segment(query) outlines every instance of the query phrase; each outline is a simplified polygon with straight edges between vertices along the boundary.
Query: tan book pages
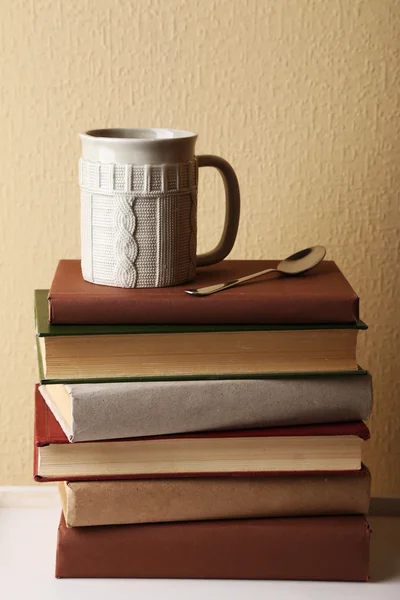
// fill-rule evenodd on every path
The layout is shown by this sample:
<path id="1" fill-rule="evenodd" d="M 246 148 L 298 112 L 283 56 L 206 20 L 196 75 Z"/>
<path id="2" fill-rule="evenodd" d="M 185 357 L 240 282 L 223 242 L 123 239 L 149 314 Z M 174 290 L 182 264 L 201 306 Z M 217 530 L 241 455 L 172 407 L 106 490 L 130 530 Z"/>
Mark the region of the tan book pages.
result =
<path id="1" fill-rule="evenodd" d="M 293 372 L 351 371 L 357 369 L 356 352 L 358 329 L 336 329 L 243 331 L 159 334 L 75 335 L 40 337 L 39 343 L 45 379 L 52 380 L 104 378 L 209 375 Z"/>
<path id="2" fill-rule="evenodd" d="M 217 473 L 244 473 L 295 471 L 351 471 L 360 469 L 362 439 L 355 435 L 321 436 L 309 436 L 201 438 L 185 439 L 151 439 L 147 438 L 131 441 L 90 442 L 78 444 L 50 444 L 38 448 L 38 477 L 62 480 L 70 478 L 83 479 L 102 476 L 119 478 L 128 475 L 144 476 L 148 475 L 167 476 L 172 473 L 186 475 L 192 473 L 212 474 Z"/>

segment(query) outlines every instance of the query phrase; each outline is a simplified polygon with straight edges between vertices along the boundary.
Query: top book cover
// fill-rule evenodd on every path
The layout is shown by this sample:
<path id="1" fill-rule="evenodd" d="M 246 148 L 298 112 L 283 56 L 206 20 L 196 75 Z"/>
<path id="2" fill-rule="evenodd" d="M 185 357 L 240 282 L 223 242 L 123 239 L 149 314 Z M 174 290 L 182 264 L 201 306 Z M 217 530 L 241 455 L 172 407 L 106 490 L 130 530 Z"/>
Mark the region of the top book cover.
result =
<path id="1" fill-rule="evenodd" d="M 269 275 L 206 297 L 193 297 L 183 291 L 188 288 L 201 287 L 231 280 L 251 273 L 275 267 L 279 261 L 273 260 L 225 260 L 215 265 L 199 268 L 194 281 L 188 284 L 173 287 L 157 288 L 126 289 L 90 284 L 82 278 L 80 260 L 60 260 L 48 296 L 49 322 L 53 324 L 264 324 L 356 323 L 359 318 L 359 298 L 334 261 L 324 261 L 308 273 L 300 276 L 288 277 Z"/>

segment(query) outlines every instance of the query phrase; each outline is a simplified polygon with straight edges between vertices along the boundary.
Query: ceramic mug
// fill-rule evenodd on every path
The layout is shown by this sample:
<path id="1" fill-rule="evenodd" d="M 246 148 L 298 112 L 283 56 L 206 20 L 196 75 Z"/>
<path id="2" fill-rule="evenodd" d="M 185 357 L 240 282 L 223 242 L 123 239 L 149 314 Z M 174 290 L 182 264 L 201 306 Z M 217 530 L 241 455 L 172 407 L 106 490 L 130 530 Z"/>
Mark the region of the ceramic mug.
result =
<path id="1" fill-rule="evenodd" d="M 79 181 L 81 193 L 81 261 L 83 278 L 91 283 L 127 288 L 163 287 L 187 283 L 195 277 L 196 266 L 215 264 L 225 258 L 232 249 L 237 234 L 240 210 L 240 197 L 238 181 L 233 168 L 222 158 L 211 155 L 195 156 L 196 134 L 188 131 L 169 129 L 103 129 L 89 131 L 80 135 L 82 146 L 82 156 L 79 163 Z M 198 167 L 211 166 L 217 168 L 224 180 L 226 203 L 225 225 L 220 242 L 215 249 L 205 254 L 196 255 Z"/>

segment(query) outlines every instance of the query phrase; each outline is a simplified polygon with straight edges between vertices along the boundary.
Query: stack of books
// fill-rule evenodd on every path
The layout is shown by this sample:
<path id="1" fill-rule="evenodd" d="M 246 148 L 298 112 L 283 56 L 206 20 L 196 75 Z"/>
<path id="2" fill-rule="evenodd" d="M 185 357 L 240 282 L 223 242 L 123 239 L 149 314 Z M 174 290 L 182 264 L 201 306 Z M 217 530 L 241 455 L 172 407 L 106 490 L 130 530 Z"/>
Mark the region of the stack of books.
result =
<path id="1" fill-rule="evenodd" d="M 40 376 L 35 397 L 35 480 L 58 481 L 63 510 L 58 532 L 56 577 L 106 577 L 355 580 L 368 580 L 369 528 L 366 519 L 370 494 L 370 473 L 362 463 L 362 447 L 369 434 L 366 424 L 372 407 L 371 376 L 358 366 L 356 356 L 357 335 L 366 325 L 359 320 L 359 299 L 335 263 L 326 260 L 305 276 L 259 280 L 201 299 L 184 294 L 184 286 L 154 289 L 122 289 L 89 284 L 82 279 L 79 261 L 61 260 L 58 265 L 50 290 L 36 291 L 36 323 Z M 195 287 L 209 285 L 275 266 L 275 261 L 226 261 L 199 270 Z"/>

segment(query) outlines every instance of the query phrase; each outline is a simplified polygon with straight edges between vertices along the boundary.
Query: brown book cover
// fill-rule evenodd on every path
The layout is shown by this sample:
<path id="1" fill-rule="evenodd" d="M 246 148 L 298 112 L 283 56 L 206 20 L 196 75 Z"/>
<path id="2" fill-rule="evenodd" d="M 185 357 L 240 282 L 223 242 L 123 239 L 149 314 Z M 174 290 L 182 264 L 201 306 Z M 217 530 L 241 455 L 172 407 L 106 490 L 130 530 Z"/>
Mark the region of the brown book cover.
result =
<path id="1" fill-rule="evenodd" d="M 75 448 L 82 446 L 89 447 L 97 442 L 79 442 L 71 444 L 57 421 L 45 402 L 36 385 L 35 392 L 34 473 L 35 480 L 42 482 L 46 481 L 104 479 L 127 479 L 157 477 L 209 476 L 211 474 L 221 476 L 252 475 L 254 471 L 234 471 L 220 472 L 173 472 L 119 473 L 118 475 L 98 473 L 94 475 L 74 476 L 60 474 L 56 476 L 49 476 L 39 472 L 40 454 L 41 448 L 51 445 L 66 445 Z M 273 437 L 278 438 L 290 436 L 299 437 L 312 436 L 316 437 L 335 436 L 357 437 L 363 440 L 369 439 L 369 431 L 367 426 L 361 422 L 351 422 L 252 429 L 217 431 L 154 436 L 148 436 L 144 438 L 130 438 L 119 440 L 104 440 L 101 444 L 105 445 L 130 443 L 133 445 L 138 443 L 142 440 L 150 440 L 165 441 L 191 439 L 233 438 L 237 440 L 257 437 L 266 438 Z M 259 473 L 270 471 L 263 469 L 254 472 Z M 360 470 L 351 468 L 349 470 Z M 61 454 L 60 449 L 57 454 Z"/>
<path id="2" fill-rule="evenodd" d="M 85 528 L 67 528 L 62 515 L 58 531 L 55 577 L 62 578 L 181 578 L 214 579 L 266 579 L 364 581 L 368 579 L 370 529 L 364 516 L 339 516 L 211 521 L 197 521 L 180 523 L 100 526 Z"/>
<path id="3" fill-rule="evenodd" d="M 368 470 L 364 465 L 361 470 L 347 473 L 332 472 L 316 473 L 270 474 L 266 476 L 186 478 L 98 481 L 63 481 L 59 485 L 65 519 L 68 527 L 180 521 L 320 515 L 351 514 L 368 514 L 371 478 Z"/>
<path id="4" fill-rule="evenodd" d="M 146 289 L 126 289 L 90 284 L 82 278 L 80 260 L 60 260 L 49 293 L 49 321 L 54 324 L 264 324 L 355 323 L 359 317 L 359 298 L 335 263 L 331 261 L 324 261 L 309 273 L 298 277 L 285 277 L 274 275 L 252 281 L 248 284 L 232 288 L 218 294 L 200 298 L 190 296 L 183 291 L 187 288 L 201 287 L 231 280 L 255 272 L 275 267 L 279 261 L 273 260 L 227 260 L 211 266 L 198 269 L 195 281 L 188 284 L 168 288 Z"/>

